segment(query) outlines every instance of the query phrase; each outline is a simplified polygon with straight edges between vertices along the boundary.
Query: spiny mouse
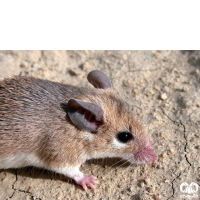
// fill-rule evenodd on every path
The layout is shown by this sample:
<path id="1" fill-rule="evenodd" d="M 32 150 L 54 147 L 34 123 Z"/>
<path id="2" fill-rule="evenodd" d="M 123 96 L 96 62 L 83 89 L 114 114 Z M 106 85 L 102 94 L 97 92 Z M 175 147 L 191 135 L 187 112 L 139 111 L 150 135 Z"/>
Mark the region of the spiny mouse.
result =
<path id="1" fill-rule="evenodd" d="M 139 119 L 130 110 L 127 105 L 113 88 L 110 80 L 106 74 L 95 69 L 88 74 L 87 79 L 95 88 L 90 88 L 80 87 L 29 77 L 18 76 L 5 79 L 0 82 L 0 169 L 15 168 L 19 168 L 27 166 L 33 166 L 50 170 L 67 176 L 71 178 L 85 190 L 96 187 L 97 179 L 93 176 L 83 174 L 79 169 L 84 162 L 89 159 L 111 157 L 119 157 L 133 163 L 151 163 L 156 161 L 157 157 L 151 136 L 146 132 Z"/>

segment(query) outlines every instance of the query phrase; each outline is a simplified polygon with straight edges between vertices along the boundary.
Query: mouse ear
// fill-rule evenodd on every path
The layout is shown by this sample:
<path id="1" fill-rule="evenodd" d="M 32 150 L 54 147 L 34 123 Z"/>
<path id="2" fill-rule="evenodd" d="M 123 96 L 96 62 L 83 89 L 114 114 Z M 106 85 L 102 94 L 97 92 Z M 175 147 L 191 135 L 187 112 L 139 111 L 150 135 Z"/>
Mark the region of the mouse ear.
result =
<path id="1" fill-rule="evenodd" d="M 111 88 L 112 86 L 111 87 L 111 82 L 107 75 L 104 73 L 98 70 L 94 70 L 90 72 L 87 77 L 88 81 L 96 88 L 107 89 L 107 88 Z"/>
<path id="2" fill-rule="evenodd" d="M 101 107 L 94 103 L 85 102 L 80 100 L 74 99 L 70 99 L 67 104 L 63 104 L 61 105 L 63 109 L 67 112 L 69 117 L 73 123 L 74 124 L 80 129 L 83 130 L 93 132 L 95 133 L 97 130 L 98 126 L 102 124 L 103 122 L 103 111 Z"/>

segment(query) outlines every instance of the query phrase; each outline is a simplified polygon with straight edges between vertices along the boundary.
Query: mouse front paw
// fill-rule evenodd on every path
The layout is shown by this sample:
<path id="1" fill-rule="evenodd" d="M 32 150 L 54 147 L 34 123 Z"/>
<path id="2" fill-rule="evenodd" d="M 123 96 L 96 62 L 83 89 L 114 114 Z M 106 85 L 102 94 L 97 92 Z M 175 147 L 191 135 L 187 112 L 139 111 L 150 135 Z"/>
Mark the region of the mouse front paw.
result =
<path id="1" fill-rule="evenodd" d="M 97 184 L 98 184 L 97 178 L 95 176 L 91 176 L 85 175 L 78 181 L 76 181 L 77 184 L 82 186 L 85 191 L 87 191 L 88 187 L 92 189 L 95 189 Z"/>

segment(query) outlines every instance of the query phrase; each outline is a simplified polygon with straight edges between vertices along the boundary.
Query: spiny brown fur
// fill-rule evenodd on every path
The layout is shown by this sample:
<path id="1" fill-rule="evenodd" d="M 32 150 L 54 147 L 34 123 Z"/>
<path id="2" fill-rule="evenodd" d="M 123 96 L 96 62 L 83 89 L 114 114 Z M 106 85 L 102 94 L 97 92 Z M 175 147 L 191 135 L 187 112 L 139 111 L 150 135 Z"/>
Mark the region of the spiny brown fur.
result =
<path id="1" fill-rule="evenodd" d="M 18 76 L 11 79 L 6 79 L 0 82 L 0 158 L 21 154 L 21 153 L 34 154 L 47 164 L 52 166 L 56 166 L 60 167 L 68 165 L 75 166 L 84 162 L 86 157 L 95 157 L 95 153 L 102 152 L 108 153 L 116 152 L 116 156 L 125 153 L 133 153 L 137 151 L 139 145 L 136 141 L 132 141 L 123 149 L 114 149 L 112 143 L 118 132 L 130 130 L 134 137 L 139 140 L 145 141 L 149 139 L 138 119 L 131 114 L 127 106 L 121 99 L 114 90 L 110 89 L 105 90 L 97 89 L 82 88 L 39 79 L 23 77 Z M 85 132 L 80 130 L 74 126 L 66 113 L 61 106 L 62 103 L 67 103 L 70 98 L 76 98 L 85 101 L 96 103 L 102 107 L 104 111 L 104 124 L 98 128 L 98 132 L 94 136 L 92 142 L 86 137 Z"/>

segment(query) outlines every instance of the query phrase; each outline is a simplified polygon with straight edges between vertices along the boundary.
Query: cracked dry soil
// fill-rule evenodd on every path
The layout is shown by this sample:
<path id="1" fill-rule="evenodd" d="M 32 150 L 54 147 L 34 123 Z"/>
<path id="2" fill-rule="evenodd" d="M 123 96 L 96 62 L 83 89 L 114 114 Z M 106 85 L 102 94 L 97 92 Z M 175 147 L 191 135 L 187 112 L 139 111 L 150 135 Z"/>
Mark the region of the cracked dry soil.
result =
<path id="1" fill-rule="evenodd" d="M 88 72 L 94 69 L 98 69 L 104 71 L 111 79 L 114 87 L 120 94 L 130 105 L 133 111 L 140 116 L 145 125 L 154 139 L 157 152 L 159 156 L 158 162 L 154 164 L 136 167 L 130 167 L 122 162 L 112 165 L 119 160 L 112 159 L 99 160 L 88 162 L 81 167 L 83 172 L 97 176 L 100 183 L 95 191 L 84 192 L 81 188 L 74 184 L 71 180 L 57 174 L 47 171 L 30 167 L 21 169 L 0 170 L 0 200 L 12 199 L 19 200 L 37 200 L 88 199 L 94 200 L 99 199 L 121 199 L 140 200 L 145 199 L 149 200 L 156 199 L 181 199 L 180 185 L 184 182 L 190 183 L 194 182 L 200 185 L 200 66 L 200 51 L 0 51 L 0 79 L 15 75 L 19 75 L 31 76 L 74 85 L 83 85 L 91 88 L 86 79 Z M 198 193 L 200 200 L 200 187 Z"/>

